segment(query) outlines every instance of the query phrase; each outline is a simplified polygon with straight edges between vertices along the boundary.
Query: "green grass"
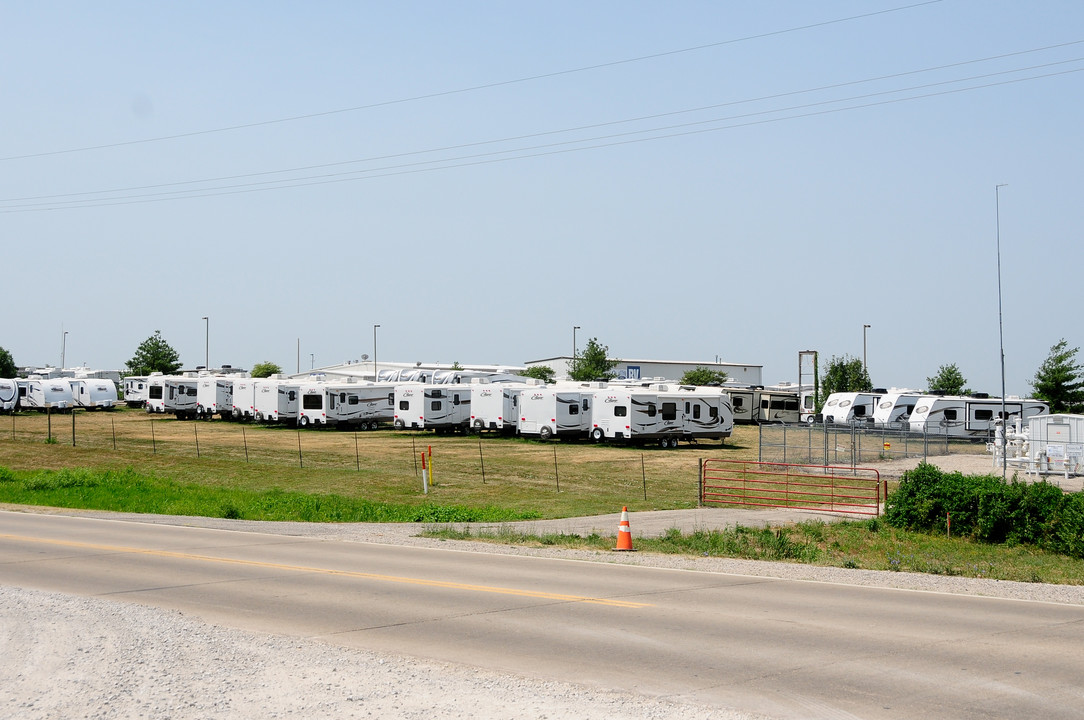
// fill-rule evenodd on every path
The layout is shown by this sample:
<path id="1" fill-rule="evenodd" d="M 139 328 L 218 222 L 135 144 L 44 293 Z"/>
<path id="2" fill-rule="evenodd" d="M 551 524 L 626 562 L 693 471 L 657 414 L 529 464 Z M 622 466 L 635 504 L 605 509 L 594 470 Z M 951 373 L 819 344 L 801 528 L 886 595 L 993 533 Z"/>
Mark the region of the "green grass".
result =
<path id="1" fill-rule="evenodd" d="M 497 507 L 470 507 L 429 503 L 411 504 L 376 503 L 334 494 L 312 494 L 273 489 L 258 491 L 180 483 L 127 469 L 103 471 L 73 469 L 14 472 L 0 467 L 0 502 L 29 505 L 187 516 L 200 516 L 255 520 L 317 522 L 498 522 L 536 518 L 538 513 L 515 511 Z"/>
<path id="2" fill-rule="evenodd" d="M 1019 581 L 1084 585 L 1084 561 L 1021 546 L 994 546 L 962 539 L 896 530 L 878 519 L 833 523 L 815 521 L 774 528 L 756 528 L 738 527 L 726 530 L 700 530 L 685 534 L 674 527 L 659 538 L 635 538 L 636 551 L 708 557 L 720 557 L 793 562 L 813 565 Z M 605 551 L 613 550 L 616 542 L 615 536 L 531 535 L 505 528 L 481 532 L 450 526 L 429 528 L 425 536 L 540 547 L 548 546 Z"/>

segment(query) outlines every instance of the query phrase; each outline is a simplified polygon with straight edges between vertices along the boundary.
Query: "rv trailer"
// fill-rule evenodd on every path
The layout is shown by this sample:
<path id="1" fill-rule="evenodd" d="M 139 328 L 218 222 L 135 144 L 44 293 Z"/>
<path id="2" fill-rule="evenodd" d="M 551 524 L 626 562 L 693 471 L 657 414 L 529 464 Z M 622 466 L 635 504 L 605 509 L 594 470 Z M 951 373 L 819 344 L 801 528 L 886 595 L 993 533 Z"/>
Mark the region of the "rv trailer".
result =
<path id="1" fill-rule="evenodd" d="M 915 408 L 908 419 L 911 432 L 922 432 L 961 438 L 987 438 L 993 434 L 997 420 L 1002 416 L 1002 399 L 981 394 L 969 396 L 924 395 L 916 400 Z M 1046 403 L 1037 400 L 1013 397 L 1004 399 L 1005 426 L 1012 425 L 1018 417 L 1023 424 L 1033 417 L 1048 414 L 1050 409 Z"/>
<path id="2" fill-rule="evenodd" d="M 148 384 L 148 376 L 128 376 L 123 379 L 123 386 L 124 402 L 131 408 L 137 408 L 144 407 L 148 398 L 147 392 Z"/>
<path id="3" fill-rule="evenodd" d="M 729 394 L 720 388 L 712 387 L 690 387 L 684 386 L 679 389 L 678 398 L 681 403 L 683 432 L 682 439 L 692 442 L 702 439 L 716 439 L 723 441 L 732 434 L 734 423 L 733 411 Z"/>
<path id="4" fill-rule="evenodd" d="M 470 426 L 473 431 L 488 430 L 509 433 L 515 432 L 519 413 L 520 396 L 522 392 L 546 386 L 544 382 L 536 380 L 534 382 L 490 383 L 478 383 L 473 385 Z"/>
<path id="5" fill-rule="evenodd" d="M 250 377 L 234 378 L 232 394 L 232 415 L 233 419 L 241 421 L 253 420 L 255 416 L 255 379 Z"/>
<path id="6" fill-rule="evenodd" d="M 915 410 L 917 400 L 925 394 L 918 391 L 905 391 L 890 389 L 888 393 L 882 396 L 878 401 L 873 417 L 873 422 L 876 427 L 909 430 L 910 426 L 909 421 L 911 413 Z"/>
<path id="7" fill-rule="evenodd" d="M 163 387 L 164 391 L 163 404 L 164 412 L 171 412 L 179 419 L 195 419 L 197 412 L 198 377 L 191 373 L 183 376 L 165 376 L 163 380 Z"/>
<path id="8" fill-rule="evenodd" d="M 74 405 L 89 409 L 113 409 L 118 400 L 117 387 L 111 379 L 74 378 L 69 381 L 72 392 Z"/>
<path id="9" fill-rule="evenodd" d="M 413 381 L 395 383 L 393 399 L 394 404 L 393 423 L 396 430 L 424 429 L 424 392 L 425 384 Z"/>
<path id="10" fill-rule="evenodd" d="M 729 394 L 731 399 L 735 423 L 748 424 L 755 423 L 759 420 L 761 399 L 760 394 L 763 388 L 758 386 L 724 385 L 722 386 Z"/>
<path id="11" fill-rule="evenodd" d="M 663 448 L 676 448 L 680 440 L 716 439 L 723 440 L 733 434 L 734 414 L 730 390 L 712 387 L 681 386 L 668 383 L 655 383 L 646 388 L 625 388 L 614 386 L 597 389 L 594 394 L 594 408 L 590 436 L 597 442 L 613 439 L 635 442 L 656 441 Z"/>
<path id="12" fill-rule="evenodd" d="M 823 423 L 847 424 L 861 422 L 869 423 L 873 422 L 874 412 L 880 399 L 886 392 L 885 390 L 875 390 L 871 392 L 843 392 L 833 393 L 828 396 L 822 409 Z"/>
<path id="13" fill-rule="evenodd" d="M 597 390 L 571 387 L 543 386 L 525 390 L 519 394 L 519 417 L 517 423 L 517 434 L 535 436 L 543 440 L 548 440 L 554 437 L 579 437 L 587 435 L 592 426 L 592 408 Z"/>
<path id="14" fill-rule="evenodd" d="M 19 383 L 14 379 L 0 379 L 0 411 L 7 412 L 13 412 L 18 404 L 19 398 Z"/>
<path id="15" fill-rule="evenodd" d="M 374 429 L 381 423 L 390 421 L 394 418 L 393 405 L 396 386 L 390 383 L 374 383 L 366 382 L 343 382 L 335 383 L 307 382 L 299 385 L 300 403 L 296 420 L 300 426 L 334 425 L 353 426 L 363 429 Z"/>
<path id="16" fill-rule="evenodd" d="M 232 419 L 233 413 L 233 390 L 234 378 L 214 375 L 202 375 L 199 379 L 197 390 L 197 417 L 208 420 L 219 414 L 224 419 Z"/>
<path id="17" fill-rule="evenodd" d="M 761 423 L 799 423 L 802 418 L 802 410 L 798 393 L 794 391 L 762 389 L 759 393 L 759 412 L 756 420 Z"/>
<path id="18" fill-rule="evenodd" d="M 33 376 L 25 380 L 18 380 L 19 390 L 19 406 L 23 409 L 34 409 L 43 411 L 51 409 L 64 410 L 72 408 L 73 404 L 73 398 L 69 381 L 63 378 L 42 379 Z"/>
<path id="19" fill-rule="evenodd" d="M 471 410 L 472 386 L 465 384 L 456 384 L 452 385 L 432 385 L 423 387 L 423 428 L 432 429 L 438 434 L 444 434 L 467 430 L 470 424 Z"/>
<path id="20" fill-rule="evenodd" d="M 298 403 L 300 381 L 289 382 L 283 375 L 266 378 L 258 378 L 253 380 L 254 396 L 254 419 L 258 422 L 276 423 L 296 420 L 299 412 Z"/>

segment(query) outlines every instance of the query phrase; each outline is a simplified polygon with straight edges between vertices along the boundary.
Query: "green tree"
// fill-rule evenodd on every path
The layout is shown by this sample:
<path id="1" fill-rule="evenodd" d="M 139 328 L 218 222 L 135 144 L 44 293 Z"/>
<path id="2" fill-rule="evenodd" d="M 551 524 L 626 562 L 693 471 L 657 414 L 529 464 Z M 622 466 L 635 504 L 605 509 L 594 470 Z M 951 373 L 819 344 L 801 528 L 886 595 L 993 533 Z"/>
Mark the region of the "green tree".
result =
<path id="1" fill-rule="evenodd" d="M 1084 410 L 1084 369 L 1075 359 L 1080 348 L 1069 348 L 1066 340 L 1063 338 L 1051 348 L 1048 356 L 1037 371 L 1031 384 L 1035 398 L 1049 402 L 1051 413 L 1068 412 L 1076 413 Z"/>
<path id="2" fill-rule="evenodd" d="M 725 382 L 728 376 L 726 372 L 715 370 L 701 366 L 697 366 L 696 368 L 685 372 L 680 380 L 680 384 L 702 386 L 721 384 Z"/>
<path id="3" fill-rule="evenodd" d="M 133 358 L 127 362 L 127 373 L 133 375 L 148 375 L 153 372 L 161 372 L 167 374 L 175 372 L 182 366 L 178 354 L 162 337 L 160 331 L 156 330 L 154 335 L 143 341 L 138 347 Z"/>
<path id="4" fill-rule="evenodd" d="M 0 378 L 11 379 L 15 378 L 17 374 L 17 368 L 10 352 L 0 346 Z"/>
<path id="5" fill-rule="evenodd" d="M 530 367 L 519 372 L 518 375 L 525 377 L 541 380 L 547 383 L 551 383 L 555 382 L 555 371 L 551 367 L 543 365 Z"/>
<path id="6" fill-rule="evenodd" d="M 451 370 L 463 370 L 463 368 L 458 361 L 454 361 L 452 365 L 450 367 Z"/>
<path id="7" fill-rule="evenodd" d="M 278 364 L 268 361 L 256 363 L 251 370 L 250 376 L 254 378 L 266 378 L 275 374 L 279 374 L 283 372 L 282 368 Z"/>
<path id="8" fill-rule="evenodd" d="M 591 338 L 580 355 L 571 360 L 569 376 L 572 380 L 579 381 L 608 380 L 616 376 L 612 369 L 617 365 L 619 361 L 608 359 L 608 347 L 599 343 L 596 338 Z"/>
<path id="9" fill-rule="evenodd" d="M 940 392 L 949 395 L 967 395 L 971 391 L 965 387 L 967 382 L 956 364 L 952 363 L 947 365 L 941 365 L 938 372 L 934 377 L 927 377 L 928 391 L 933 393 Z"/>
<path id="10" fill-rule="evenodd" d="M 824 377 L 821 383 L 821 393 L 824 398 L 836 392 L 867 392 L 872 390 L 872 384 L 861 359 L 844 355 L 843 359 L 833 356 L 827 367 Z"/>

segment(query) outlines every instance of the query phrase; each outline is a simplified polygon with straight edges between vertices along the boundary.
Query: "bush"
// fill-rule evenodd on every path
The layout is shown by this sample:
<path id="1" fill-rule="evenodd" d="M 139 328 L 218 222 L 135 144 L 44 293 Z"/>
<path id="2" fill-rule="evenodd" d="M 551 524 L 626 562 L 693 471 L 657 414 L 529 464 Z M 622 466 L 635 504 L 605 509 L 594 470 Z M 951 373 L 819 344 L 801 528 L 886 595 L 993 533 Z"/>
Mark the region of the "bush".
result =
<path id="1" fill-rule="evenodd" d="M 1029 544 L 1057 553 L 1084 558 L 1084 495 L 1064 493 L 1061 489 L 1045 481 L 1030 483 L 1014 480 L 1007 482 L 996 476 L 965 476 L 960 473 L 944 473 L 934 466 L 922 462 L 915 470 L 903 474 L 898 490 L 890 495 L 884 520 L 890 525 L 904 529 L 929 532 L 946 530 L 946 519 L 951 518 L 952 533 L 989 543 Z"/>

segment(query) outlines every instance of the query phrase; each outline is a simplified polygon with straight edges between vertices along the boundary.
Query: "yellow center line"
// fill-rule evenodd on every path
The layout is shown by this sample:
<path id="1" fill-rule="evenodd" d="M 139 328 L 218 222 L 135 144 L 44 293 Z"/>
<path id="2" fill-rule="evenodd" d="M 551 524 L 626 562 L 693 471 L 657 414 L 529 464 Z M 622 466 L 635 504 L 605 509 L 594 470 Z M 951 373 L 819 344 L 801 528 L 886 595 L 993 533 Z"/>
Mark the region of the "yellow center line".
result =
<path id="1" fill-rule="evenodd" d="M 328 575 L 478 592 L 500 594 L 541 599 L 604 605 L 613 607 L 632 608 L 652 607 L 653 604 L 612 599 L 525 590 L 513 588 L 481 585 L 352 571 L 220 557 L 171 551 L 108 545 L 0 534 L 0 539 L 30 542 L 90 550 L 212 562 L 270 569 L 323 574 Z"/>

